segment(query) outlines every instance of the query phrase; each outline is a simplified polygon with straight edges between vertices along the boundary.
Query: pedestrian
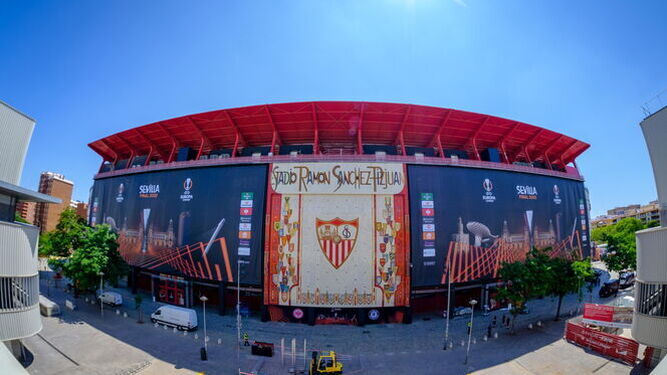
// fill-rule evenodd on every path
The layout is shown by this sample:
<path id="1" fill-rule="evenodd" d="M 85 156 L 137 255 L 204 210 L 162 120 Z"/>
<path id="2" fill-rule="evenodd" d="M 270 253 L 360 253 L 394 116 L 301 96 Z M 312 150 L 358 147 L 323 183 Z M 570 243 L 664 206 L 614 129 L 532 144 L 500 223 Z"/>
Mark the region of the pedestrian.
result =
<path id="1" fill-rule="evenodd" d="M 244 342 L 244 346 L 249 346 L 249 337 L 247 332 L 244 332 L 243 337 Z"/>

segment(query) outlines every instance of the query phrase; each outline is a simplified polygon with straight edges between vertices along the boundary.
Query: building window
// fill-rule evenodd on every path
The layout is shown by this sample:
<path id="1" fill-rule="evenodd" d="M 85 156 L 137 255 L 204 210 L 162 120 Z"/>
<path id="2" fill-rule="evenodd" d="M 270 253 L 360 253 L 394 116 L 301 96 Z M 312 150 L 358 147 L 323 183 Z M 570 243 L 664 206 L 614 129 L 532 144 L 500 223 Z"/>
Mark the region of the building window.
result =
<path id="1" fill-rule="evenodd" d="M 39 275 L 25 277 L 0 277 L 0 312 L 8 312 L 26 310 L 39 303 Z"/>
<path id="2" fill-rule="evenodd" d="M 645 283 L 637 281 L 636 283 L 638 300 L 636 302 L 637 312 L 648 316 L 667 317 L 667 284 L 659 284 Z"/>
<path id="3" fill-rule="evenodd" d="M 8 221 L 13 222 L 15 217 L 16 201 L 14 197 L 8 195 L 0 194 L 0 221 Z"/>

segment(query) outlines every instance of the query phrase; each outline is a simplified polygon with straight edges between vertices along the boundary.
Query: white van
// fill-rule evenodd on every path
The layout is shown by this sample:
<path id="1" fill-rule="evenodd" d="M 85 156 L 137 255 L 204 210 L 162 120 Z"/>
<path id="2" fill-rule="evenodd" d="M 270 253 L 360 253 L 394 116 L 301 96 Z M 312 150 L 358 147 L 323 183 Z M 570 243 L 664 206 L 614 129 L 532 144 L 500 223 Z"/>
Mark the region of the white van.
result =
<path id="1" fill-rule="evenodd" d="M 198 324 L 196 311 L 192 309 L 168 305 L 159 307 L 155 312 L 151 313 L 151 322 L 163 324 L 169 326 L 175 327 L 180 330 L 192 330 L 196 329 Z"/>
<path id="2" fill-rule="evenodd" d="M 118 306 L 122 305 L 123 302 L 122 295 L 116 292 L 109 291 L 105 291 L 98 296 L 98 300 L 101 300 L 103 303 L 114 306 Z"/>

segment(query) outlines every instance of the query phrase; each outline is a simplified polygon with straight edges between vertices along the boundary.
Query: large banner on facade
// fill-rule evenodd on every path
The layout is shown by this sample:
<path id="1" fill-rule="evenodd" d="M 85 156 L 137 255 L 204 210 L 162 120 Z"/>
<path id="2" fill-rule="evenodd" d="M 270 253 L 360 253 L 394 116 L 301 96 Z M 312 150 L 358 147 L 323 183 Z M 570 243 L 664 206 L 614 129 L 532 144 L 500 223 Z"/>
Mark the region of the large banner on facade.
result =
<path id="1" fill-rule="evenodd" d="M 466 282 L 478 279 L 495 277 L 502 262 L 511 262 L 523 259 L 531 247 L 551 248 L 550 256 L 584 257 L 589 255 L 588 219 L 583 182 L 546 176 L 493 170 L 453 167 L 410 165 L 408 171 L 410 194 L 410 209 L 412 225 L 412 285 L 419 287 L 445 284 L 450 276 L 453 282 Z"/>
<path id="2" fill-rule="evenodd" d="M 237 259 L 241 260 L 241 283 L 255 285 L 261 284 L 263 220 L 267 166 L 258 165 L 254 166 L 232 166 L 174 170 L 135 174 L 96 180 L 93 188 L 90 224 L 107 223 L 119 234 L 120 253 L 129 264 L 163 273 L 215 281 L 237 282 Z"/>
<path id="3" fill-rule="evenodd" d="M 269 305 L 331 307 L 365 307 L 404 306 L 409 304 L 407 186 L 404 166 L 400 164 L 358 163 L 281 163 L 271 165 L 269 172 L 268 209 L 266 236 L 265 303 Z"/>

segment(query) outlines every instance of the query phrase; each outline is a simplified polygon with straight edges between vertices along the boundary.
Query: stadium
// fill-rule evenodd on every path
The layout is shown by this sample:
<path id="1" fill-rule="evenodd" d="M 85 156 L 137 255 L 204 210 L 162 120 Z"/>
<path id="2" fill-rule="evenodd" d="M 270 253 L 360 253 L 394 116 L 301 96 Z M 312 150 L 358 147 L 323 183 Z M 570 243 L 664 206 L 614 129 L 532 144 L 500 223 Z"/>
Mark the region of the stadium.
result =
<path id="1" fill-rule="evenodd" d="M 88 144 L 103 160 L 91 192 L 90 224 L 108 223 L 119 235 L 119 250 L 132 269 L 129 280 L 132 288 L 150 290 L 157 301 L 191 307 L 203 293 L 224 313 L 226 307 L 235 306 L 238 291 L 244 309 L 261 312 L 263 319 L 321 324 L 364 324 L 376 322 L 409 322 L 413 313 L 445 310 L 449 280 L 452 284 L 452 306 L 463 305 L 473 296 L 489 309 L 500 307 L 494 298 L 500 264 L 522 259 L 531 247 L 551 248 L 551 256 L 586 257 L 590 251 L 586 192 L 575 159 L 589 147 L 587 143 L 547 129 L 512 120 L 459 110 L 407 104 L 363 102 L 297 102 L 224 109 L 165 120 L 116 133 Z"/>

